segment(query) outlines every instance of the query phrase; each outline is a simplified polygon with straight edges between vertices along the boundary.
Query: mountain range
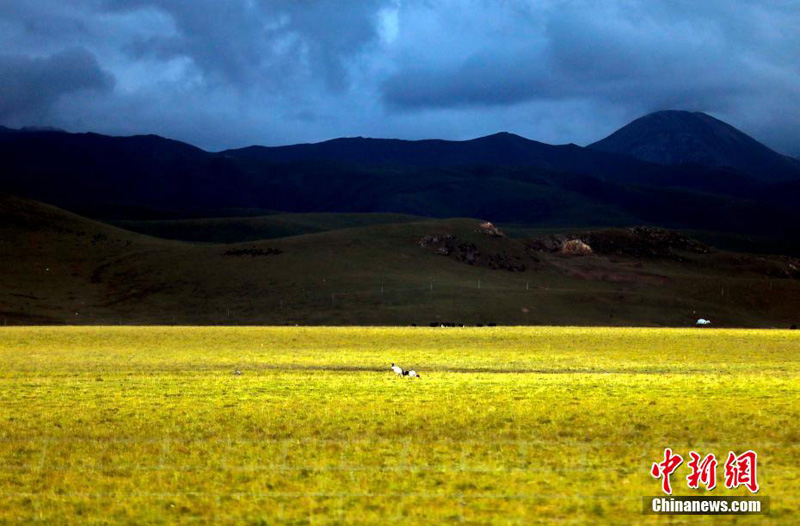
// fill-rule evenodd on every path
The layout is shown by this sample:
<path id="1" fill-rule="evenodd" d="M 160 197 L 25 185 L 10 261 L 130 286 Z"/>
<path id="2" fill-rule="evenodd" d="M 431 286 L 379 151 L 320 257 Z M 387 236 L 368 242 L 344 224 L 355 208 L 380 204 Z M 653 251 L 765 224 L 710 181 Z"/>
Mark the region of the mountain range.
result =
<path id="1" fill-rule="evenodd" d="M 702 113 L 667 111 L 644 116 L 591 146 L 545 144 L 505 132 L 466 141 L 343 138 L 313 144 L 273 147 L 257 146 L 211 153 L 181 142 L 153 135 L 114 137 L 91 133 L 74 134 L 51 129 L 4 130 L 0 135 L 0 191 L 40 200 L 93 217 L 121 220 L 253 215 L 275 212 L 399 213 L 430 217 L 475 217 L 530 226 L 621 226 L 641 224 L 788 239 L 800 228 L 800 214 L 794 205 L 800 194 L 800 161 L 779 154 L 727 124 Z"/>

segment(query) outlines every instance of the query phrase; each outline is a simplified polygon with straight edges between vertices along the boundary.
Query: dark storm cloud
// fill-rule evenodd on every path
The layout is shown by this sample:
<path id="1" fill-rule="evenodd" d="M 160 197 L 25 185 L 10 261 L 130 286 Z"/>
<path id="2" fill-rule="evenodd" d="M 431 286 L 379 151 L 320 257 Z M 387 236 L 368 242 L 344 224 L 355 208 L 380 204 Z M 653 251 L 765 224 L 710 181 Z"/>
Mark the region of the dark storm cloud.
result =
<path id="1" fill-rule="evenodd" d="M 0 119 L 13 120 L 23 117 L 40 118 L 46 116 L 53 103 L 63 95 L 88 90 L 101 91 L 110 89 L 113 85 L 113 79 L 101 69 L 95 57 L 85 49 L 75 48 L 65 50 L 44 58 L 33 58 L 22 55 L 0 55 Z"/>
<path id="2" fill-rule="evenodd" d="M 643 113 L 659 109 L 688 109 L 710 112 L 784 151 L 800 154 L 800 31 L 800 7 L 797 3 L 747 0 L 603 0 L 198 0 L 13 0 L 0 3 L 0 65 L 3 75 L 0 97 L 0 125 L 46 124 L 111 133 L 159 133 L 213 148 L 320 140 L 342 135 L 465 138 L 506 130 L 549 142 L 592 142 Z"/>
<path id="3" fill-rule="evenodd" d="M 175 34 L 135 38 L 128 48 L 135 57 L 149 56 L 161 59 L 187 57 L 212 80 L 228 82 L 239 87 L 284 87 L 292 82 L 304 82 L 302 72 L 321 76 L 330 88 L 341 88 L 345 83 L 347 58 L 360 50 L 361 44 L 376 37 L 375 11 L 380 2 L 374 1 L 344 2 L 333 0 L 310 2 L 291 0 L 255 0 L 248 2 L 222 2 L 218 0 L 110 0 L 106 5 L 110 11 L 134 12 L 146 9 L 158 9 L 168 14 L 175 23 Z"/>
<path id="4" fill-rule="evenodd" d="M 531 2 L 527 14 L 527 31 L 508 20 L 511 30 L 489 36 L 478 18 L 470 31 L 473 40 L 465 40 L 460 53 L 425 59 L 409 54 L 401 58 L 399 68 L 383 85 L 384 98 L 393 106 L 406 109 L 476 106 L 508 105 L 534 100 L 586 99 L 606 103 L 657 109 L 674 105 L 714 111 L 724 109 L 737 97 L 758 91 L 762 75 L 752 75 L 759 65 L 750 63 L 745 49 L 739 49 L 742 38 L 729 27 L 739 25 L 739 16 L 727 16 L 724 8 L 715 13 L 699 11 L 681 3 L 563 3 L 554 3 L 559 9 L 539 9 Z M 487 17 L 491 16 L 492 6 L 478 2 Z M 784 67 L 791 67 L 793 60 L 787 56 Z"/>

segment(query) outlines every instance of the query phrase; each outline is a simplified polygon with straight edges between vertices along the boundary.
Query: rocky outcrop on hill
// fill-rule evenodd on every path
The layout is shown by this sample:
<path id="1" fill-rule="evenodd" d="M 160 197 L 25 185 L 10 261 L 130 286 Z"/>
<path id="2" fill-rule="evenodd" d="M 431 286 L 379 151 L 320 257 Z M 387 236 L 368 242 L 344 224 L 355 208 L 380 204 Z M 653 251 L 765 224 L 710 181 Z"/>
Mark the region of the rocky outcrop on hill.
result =
<path id="1" fill-rule="evenodd" d="M 504 270 L 514 272 L 525 272 L 527 265 L 517 257 L 511 256 L 503 252 L 493 253 L 483 253 L 475 243 L 464 241 L 459 241 L 455 236 L 448 234 L 438 234 L 423 237 L 418 243 L 421 247 L 434 249 L 436 253 L 445 256 L 452 257 L 458 261 L 471 265 L 484 267 L 496 270 Z"/>
<path id="2" fill-rule="evenodd" d="M 590 253 L 624 256 L 639 258 L 684 259 L 683 254 L 707 254 L 713 251 L 710 247 L 682 233 L 664 229 L 644 226 L 624 229 L 613 229 L 566 234 L 549 235 L 530 240 L 526 243 L 531 251 L 560 253 L 573 255 L 577 253 L 585 254 Z"/>
<path id="3" fill-rule="evenodd" d="M 505 233 L 492 223 L 487 221 L 480 224 L 478 231 L 487 235 L 491 237 L 506 237 Z"/>
<path id="4" fill-rule="evenodd" d="M 282 250 L 270 247 L 265 249 L 259 248 L 240 248 L 227 250 L 221 255 L 228 256 L 238 257 L 247 256 L 253 257 L 270 256 L 279 255 L 284 252 Z"/>
<path id="5" fill-rule="evenodd" d="M 581 256 L 586 255 L 590 255 L 594 252 L 590 246 L 579 239 L 573 239 L 563 243 L 561 249 L 561 253 L 566 255 Z"/>
<path id="6" fill-rule="evenodd" d="M 666 229 L 644 226 L 639 226 L 620 231 L 610 230 L 587 232 L 581 236 L 598 252 L 609 254 L 630 255 L 638 257 L 668 257 L 673 256 L 678 252 L 683 252 L 697 254 L 707 254 L 713 251 L 710 247 L 682 233 Z"/>

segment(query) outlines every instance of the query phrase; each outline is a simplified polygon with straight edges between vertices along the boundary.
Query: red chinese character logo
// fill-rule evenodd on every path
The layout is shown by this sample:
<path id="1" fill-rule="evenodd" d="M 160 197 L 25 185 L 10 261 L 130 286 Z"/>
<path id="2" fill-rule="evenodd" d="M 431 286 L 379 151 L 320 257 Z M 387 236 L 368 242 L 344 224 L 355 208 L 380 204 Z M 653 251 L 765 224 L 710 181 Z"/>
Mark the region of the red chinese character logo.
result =
<path id="1" fill-rule="evenodd" d="M 734 452 L 730 451 L 725 466 L 725 484 L 727 488 L 732 489 L 737 488 L 741 485 L 745 486 L 753 493 L 759 492 L 759 486 L 757 480 L 757 455 L 753 450 L 749 450 L 737 457 Z"/>
<path id="2" fill-rule="evenodd" d="M 662 490 L 667 494 L 672 494 L 672 490 L 670 480 L 670 476 L 684 460 L 680 455 L 673 455 L 671 448 L 666 448 L 664 452 L 664 461 L 660 463 L 653 463 L 651 470 L 651 475 L 655 478 L 662 478 Z"/>
<path id="3" fill-rule="evenodd" d="M 705 486 L 707 490 L 713 490 L 716 486 L 716 475 L 717 461 L 714 454 L 709 454 L 701 460 L 701 455 L 691 450 L 689 454 L 692 460 L 687 463 L 692 472 L 686 477 L 690 488 L 697 489 L 701 483 Z"/>

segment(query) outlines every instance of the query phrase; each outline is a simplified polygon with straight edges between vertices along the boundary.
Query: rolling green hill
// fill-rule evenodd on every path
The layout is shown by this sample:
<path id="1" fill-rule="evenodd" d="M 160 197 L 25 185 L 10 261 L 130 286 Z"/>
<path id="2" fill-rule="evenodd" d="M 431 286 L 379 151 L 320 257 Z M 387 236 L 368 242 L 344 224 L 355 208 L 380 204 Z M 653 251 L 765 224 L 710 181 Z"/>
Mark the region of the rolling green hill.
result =
<path id="1" fill-rule="evenodd" d="M 0 205 L 0 262 L 5 270 L 0 276 L 0 315 L 4 323 L 149 324 L 424 324 L 444 322 L 471 324 L 650 325 L 689 326 L 700 316 L 712 319 L 717 326 L 787 326 L 798 321 L 800 290 L 796 260 L 751 256 L 717 251 L 650 257 L 626 249 L 581 257 L 534 249 L 527 240 L 489 236 L 481 230 L 477 219 L 434 220 L 370 225 L 262 241 L 222 245 L 165 241 L 105 225 L 34 201 L 4 196 Z M 624 228 L 614 235 L 626 248 L 642 241 Z"/>
<path id="2" fill-rule="evenodd" d="M 221 243 L 246 242 L 322 232 L 333 230 L 378 224 L 415 222 L 427 219 L 421 217 L 402 214 L 346 214 L 323 213 L 315 214 L 276 214 L 265 216 L 208 218 L 175 220 L 113 221 L 113 224 L 125 229 L 166 239 L 172 239 L 196 242 Z"/>

